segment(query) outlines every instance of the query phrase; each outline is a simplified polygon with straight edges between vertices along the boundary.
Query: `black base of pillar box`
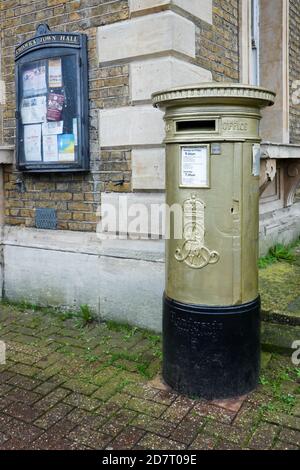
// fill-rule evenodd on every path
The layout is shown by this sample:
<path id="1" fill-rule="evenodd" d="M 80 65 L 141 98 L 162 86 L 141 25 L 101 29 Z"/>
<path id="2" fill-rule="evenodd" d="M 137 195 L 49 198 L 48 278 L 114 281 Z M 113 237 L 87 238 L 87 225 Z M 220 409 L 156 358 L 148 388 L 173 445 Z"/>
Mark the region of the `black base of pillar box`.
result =
<path id="1" fill-rule="evenodd" d="M 255 389 L 258 383 L 260 366 L 260 298 L 245 304 L 230 306 L 212 306 L 196 305 L 181 303 L 164 296 L 163 329 L 163 378 L 174 390 L 192 397 L 204 398 L 209 400 L 231 398 L 243 395 Z"/>

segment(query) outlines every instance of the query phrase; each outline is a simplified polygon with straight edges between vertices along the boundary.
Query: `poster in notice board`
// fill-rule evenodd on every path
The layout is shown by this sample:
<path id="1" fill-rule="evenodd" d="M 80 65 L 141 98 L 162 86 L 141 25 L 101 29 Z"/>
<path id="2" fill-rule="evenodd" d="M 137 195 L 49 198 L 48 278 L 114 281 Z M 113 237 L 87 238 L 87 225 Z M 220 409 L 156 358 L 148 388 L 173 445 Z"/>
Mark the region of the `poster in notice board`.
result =
<path id="1" fill-rule="evenodd" d="M 44 122 L 46 118 L 47 107 L 46 106 L 46 97 L 44 94 L 43 96 L 39 96 L 27 98 L 24 98 L 21 105 L 21 112 L 22 124 L 34 124 Z"/>
<path id="2" fill-rule="evenodd" d="M 35 96 L 47 93 L 46 74 L 46 65 L 37 65 L 25 71 L 24 70 L 22 83 L 23 85 L 23 97 Z"/>
<path id="3" fill-rule="evenodd" d="M 60 88 L 63 86 L 62 79 L 62 59 L 60 58 L 56 58 L 52 59 L 49 59 L 48 64 L 48 82 L 49 88 Z"/>
<path id="4" fill-rule="evenodd" d="M 25 158 L 27 162 L 34 161 L 42 161 L 41 142 L 41 124 L 33 124 L 31 125 L 24 125 L 24 150 Z"/>
<path id="5" fill-rule="evenodd" d="M 63 94 L 57 93 L 49 93 L 48 95 L 47 110 L 47 120 L 50 121 L 61 121 L 62 116 L 62 112 L 65 98 Z"/>
<path id="6" fill-rule="evenodd" d="M 74 161 L 75 157 L 75 148 L 74 135 L 72 134 L 61 134 L 57 136 L 58 138 L 58 152 L 59 160 L 62 161 Z"/>
<path id="7" fill-rule="evenodd" d="M 43 135 L 43 160 L 46 162 L 53 162 L 58 161 L 58 148 L 57 135 L 53 134 L 55 135 Z"/>

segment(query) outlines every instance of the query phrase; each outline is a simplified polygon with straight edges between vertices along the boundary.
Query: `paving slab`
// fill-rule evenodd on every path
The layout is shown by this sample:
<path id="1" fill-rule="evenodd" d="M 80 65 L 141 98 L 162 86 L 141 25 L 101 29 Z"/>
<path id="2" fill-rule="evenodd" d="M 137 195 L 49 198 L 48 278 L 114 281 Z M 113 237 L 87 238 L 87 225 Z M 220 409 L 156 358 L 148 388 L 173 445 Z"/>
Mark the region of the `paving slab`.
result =
<path id="1" fill-rule="evenodd" d="M 12 336 L 2 338 L 7 344 L 7 363 L 0 366 L 0 450 L 9 449 L 66 449 L 144 449 L 165 450 L 222 449 L 226 450 L 245 449 L 299 449 L 300 415 L 300 367 L 292 364 L 291 357 L 273 352 L 262 353 L 261 383 L 256 391 L 248 395 L 229 400 L 218 400 L 211 402 L 179 395 L 164 383 L 161 377 L 161 337 L 148 332 L 126 326 L 104 323 L 78 327 L 76 319 L 63 320 L 62 316 L 42 313 L 37 310 L 26 310 L 5 304 L 0 306 L 0 326 L 9 325 Z M 55 328 L 56 343 L 61 346 L 54 352 L 51 339 Z M 35 342 L 28 341 L 28 329 L 33 330 Z M 95 347 L 91 351 L 89 338 Z"/>

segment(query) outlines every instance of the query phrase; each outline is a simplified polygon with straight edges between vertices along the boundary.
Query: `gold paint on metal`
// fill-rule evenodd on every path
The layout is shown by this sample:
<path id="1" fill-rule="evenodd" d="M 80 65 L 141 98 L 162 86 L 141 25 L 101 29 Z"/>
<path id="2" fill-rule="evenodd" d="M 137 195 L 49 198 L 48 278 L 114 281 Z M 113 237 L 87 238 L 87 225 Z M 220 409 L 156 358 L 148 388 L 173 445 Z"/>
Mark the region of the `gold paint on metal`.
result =
<path id="1" fill-rule="evenodd" d="M 205 223 L 204 210 L 205 212 L 205 203 L 198 198 L 193 193 L 190 198 L 183 202 L 183 237 L 184 241 L 182 246 L 177 248 L 174 256 L 177 261 L 186 263 L 190 267 L 196 269 L 202 268 L 208 265 L 217 263 L 220 257 L 219 253 L 215 251 L 211 251 L 206 247 L 204 245 Z"/>
<path id="2" fill-rule="evenodd" d="M 166 201 L 169 207 L 176 203 L 182 206 L 192 199 L 185 211 L 184 229 L 181 240 L 176 239 L 174 228 L 170 230 L 170 239 L 166 241 L 166 296 L 180 302 L 201 305 L 236 305 L 254 300 L 258 294 L 258 271 L 257 266 L 258 244 L 258 230 L 259 176 L 253 175 L 253 144 L 260 144 L 259 125 L 261 117 L 261 108 L 273 104 L 275 96 L 273 92 L 257 87 L 232 83 L 216 83 L 212 82 L 155 93 L 153 94 L 153 104 L 165 110 L 166 134 Z M 181 187 L 181 147 L 191 145 L 209 145 L 208 149 L 217 148 L 213 145 L 218 143 L 222 152 L 209 152 L 209 187 L 193 187 L 192 197 L 190 187 Z M 192 211 L 200 214 L 200 222 L 193 224 Z"/>

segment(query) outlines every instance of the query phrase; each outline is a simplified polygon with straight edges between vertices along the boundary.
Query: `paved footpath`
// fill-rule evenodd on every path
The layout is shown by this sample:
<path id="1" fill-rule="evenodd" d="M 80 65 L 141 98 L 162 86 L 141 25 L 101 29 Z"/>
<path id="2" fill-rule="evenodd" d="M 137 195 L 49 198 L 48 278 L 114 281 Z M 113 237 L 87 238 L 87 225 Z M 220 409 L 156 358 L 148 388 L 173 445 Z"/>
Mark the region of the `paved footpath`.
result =
<path id="1" fill-rule="evenodd" d="M 265 353 L 262 358 L 263 366 L 260 386 L 257 391 L 239 400 L 212 403 L 201 400 L 194 400 L 174 393 L 162 384 L 159 375 L 161 364 L 161 344 L 160 337 L 145 331 L 109 323 L 83 325 L 81 318 L 72 318 L 45 310 L 39 311 L 23 306 L 14 307 L 1 304 L 0 309 L 0 339 L 7 345 L 7 359 L 5 365 L 0 365 L 0 449 L 153 449 L 157 450 L 214 449 L 300 449 L 300 367 L 293 366 L 290 357 Z"/>

